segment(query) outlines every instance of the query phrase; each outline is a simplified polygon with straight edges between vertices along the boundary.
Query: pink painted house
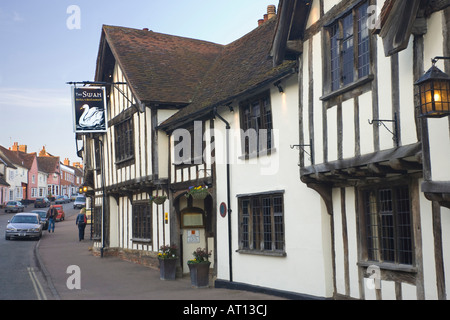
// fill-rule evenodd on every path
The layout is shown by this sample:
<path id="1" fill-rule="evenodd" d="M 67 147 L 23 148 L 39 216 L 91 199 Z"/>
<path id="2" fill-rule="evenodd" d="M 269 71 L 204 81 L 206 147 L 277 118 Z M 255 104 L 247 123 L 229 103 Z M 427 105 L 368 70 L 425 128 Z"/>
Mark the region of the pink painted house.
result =
<path id="1" fill-rule="evenodd" d="M 43 149 L 39 152 L 39 156 L 37 158 L 39 169 L 43 171 L 48 174 L 47 183 L 48 188 L 47 192 L 47 196 L 56 196 L 61 195 L 61 191 L 60 168 L 60 157 L 53 156 L 46 151 L 44 146 Z"/>
<path id="2" fill-rule="evenodd" d="M 39 196 L 39 189 L 38 180 L 39 174 L 37 158 L 37 153 L 27 153 L 27 145 L 19 145 L 16 141 L 13 146 L 9 149 L 14 153 L 15 157 L 20 164 L 28 170 L 27 184 L 24 187 L 23 200 L 30 200 L 35 201 Z"/>

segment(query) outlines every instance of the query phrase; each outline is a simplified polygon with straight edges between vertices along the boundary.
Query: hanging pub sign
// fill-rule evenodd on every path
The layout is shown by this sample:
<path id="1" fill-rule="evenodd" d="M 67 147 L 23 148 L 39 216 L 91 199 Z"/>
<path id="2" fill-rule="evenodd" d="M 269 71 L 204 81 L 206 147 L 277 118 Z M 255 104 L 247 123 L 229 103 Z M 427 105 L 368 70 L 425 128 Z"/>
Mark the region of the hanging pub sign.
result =
<path id="1" fill-rule="evenodd" d="M 107 132 L 107 127 L 106 113 L 107 107 L 106 96 L 104 87 L 79 87 L 73 86 L 72 89 L 73 111 L 74 125 L 74 133 L 84 133 Z"/>

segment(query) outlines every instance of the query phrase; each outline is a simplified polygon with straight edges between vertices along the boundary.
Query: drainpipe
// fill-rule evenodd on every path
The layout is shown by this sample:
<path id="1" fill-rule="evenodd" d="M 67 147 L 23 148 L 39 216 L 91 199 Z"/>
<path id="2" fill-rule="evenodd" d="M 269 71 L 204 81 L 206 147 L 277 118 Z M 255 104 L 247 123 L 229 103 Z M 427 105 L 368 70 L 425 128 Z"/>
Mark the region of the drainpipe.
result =
<path id="1" fill-rule="evenodd" d="M 214 108 L 214 116 L 219 118 L 223 122 L 225 123 L 227 132 L 226 137 L 226 155 L 227 177 L 227 206 L 228 212 L 227 211 L 228 224 L 228 247 L 229 253 L 228 251 L 229 259 L 229 282 L 233 282 L 232 259 L 232 244 L 231 221 L 231 203 L 230 180 L 230 161 L 229 156 L 230 158 L 229 149 L 229 132 L 231 128 L 229 123 L 217 112 L 217 108 Z"/>

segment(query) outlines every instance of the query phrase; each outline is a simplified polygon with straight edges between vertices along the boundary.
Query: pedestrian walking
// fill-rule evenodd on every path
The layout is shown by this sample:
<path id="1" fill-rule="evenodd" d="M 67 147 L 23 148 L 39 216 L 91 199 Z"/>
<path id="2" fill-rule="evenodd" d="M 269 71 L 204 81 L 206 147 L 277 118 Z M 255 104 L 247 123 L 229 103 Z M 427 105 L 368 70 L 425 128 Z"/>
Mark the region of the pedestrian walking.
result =
<path id="1" fill-rule="evenodd" d="M 79 235 L 79 241 L 84 240 L 85 229 L 87 222 L 86 213 L 86 209 L 84 208 L 82 209 L 81 209 L 76 219 L 76 225 L 78 225 Z"/>
<path id="2" fill-rule="evenodd" d="M 47 212 L 47 213 L 46 217 L 49 222 L 48 231 L 49 233 L 52 232 L 54 233 L 55 225 L 55 223 L 58 213 L 57 209 L 52 205 L 51 205 Z"/>

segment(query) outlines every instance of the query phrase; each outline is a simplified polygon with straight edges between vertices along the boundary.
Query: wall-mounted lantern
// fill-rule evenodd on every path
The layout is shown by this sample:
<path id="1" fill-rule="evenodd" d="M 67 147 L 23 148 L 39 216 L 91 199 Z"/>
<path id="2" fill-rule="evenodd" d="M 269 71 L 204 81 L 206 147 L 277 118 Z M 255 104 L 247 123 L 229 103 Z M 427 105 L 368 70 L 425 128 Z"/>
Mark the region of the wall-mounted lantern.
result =
<path id="1" fill-rule="evenodd" d="M 450 57 L 435 57 L 432 61 L 433 65 L 415 84 L 419 87 L 420 102 L 419 109 L 420 113 L 420 117 L 435 118 L 439 118 L 450 115 L 450 76 L 443 72 L 435 66 L 436 62 L 441 59 L 450 59 Z"/>

